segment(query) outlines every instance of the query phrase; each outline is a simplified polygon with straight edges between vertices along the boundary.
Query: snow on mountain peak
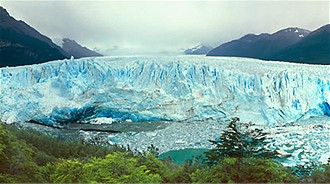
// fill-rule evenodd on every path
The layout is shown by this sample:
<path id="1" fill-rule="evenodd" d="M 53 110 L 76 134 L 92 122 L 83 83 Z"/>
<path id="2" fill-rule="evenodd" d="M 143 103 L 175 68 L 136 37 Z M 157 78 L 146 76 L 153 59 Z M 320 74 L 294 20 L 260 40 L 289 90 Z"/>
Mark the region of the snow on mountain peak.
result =
<path id="1" fill-rule="evenodd" d="M 190 52 L 195 52 L 195 51 L 200 49 L 204 46 L 201 44 L 199 45 L 198 45 L 190 50 L 192 51 Z"/>
<path id="2" fill-rule="evenodd" d="M 200 44 L 190 49 L 187 49 L 183 52 L 186 54 L 198 54 L 196 55 L 201 54 L 207 54 L 209 51 L 213 49 L 213 47 L 206 45 L 202 44 Z"/>

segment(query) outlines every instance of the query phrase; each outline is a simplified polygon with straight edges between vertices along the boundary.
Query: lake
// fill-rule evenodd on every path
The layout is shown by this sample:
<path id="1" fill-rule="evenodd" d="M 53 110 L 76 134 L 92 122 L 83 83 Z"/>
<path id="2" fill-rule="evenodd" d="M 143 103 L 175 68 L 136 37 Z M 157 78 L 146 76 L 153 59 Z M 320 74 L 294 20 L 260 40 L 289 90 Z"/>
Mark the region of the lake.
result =
<path id="1" fill-rule="evenodd" d="M 209 151 L 209 149 L 201 149 L 187 148 L 189 149 L 175 150 L 169 151 L 164 153 L 159 156 L 160 159 L 164 159 L 170 157 L 175 163 L 179 164 L 183 164 L 186 160 L 190 160 L 194 157 L 200 156 L 200 155 L 204 157 L 205 156 L 204 152 Z"/>

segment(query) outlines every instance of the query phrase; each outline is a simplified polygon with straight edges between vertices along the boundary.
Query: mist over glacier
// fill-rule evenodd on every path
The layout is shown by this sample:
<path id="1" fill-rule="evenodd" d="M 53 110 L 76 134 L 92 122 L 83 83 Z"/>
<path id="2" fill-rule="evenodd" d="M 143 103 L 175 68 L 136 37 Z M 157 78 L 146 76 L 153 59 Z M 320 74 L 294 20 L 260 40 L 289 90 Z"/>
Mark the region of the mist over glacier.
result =
<path id="1" fill-rule="evenodd" d="M 100 117 L 109 117 L 116 121 L 148 121 L 157 120 L 180 121 L 202 121 L 206 119 L 216 120 L 230 118 L 235 116 L 239 117 L 244 121 L 252 121 L 261 125 L 274 126 L 284 123 L 321 115 L 330 115 L 330 67 L 326 66 L 294 64 L 277 62 L 269 62 L 244 58 L 222 58 L 181 56 L 173 57 L 114 57 L 56 61 L 38 65 L 7 68 L 1 68 L 1 106 L 0 113 L 2 121 L 7 122 L 37 120 L 47 124 L 61 124 L 69 122 L 78 122 Z"/>

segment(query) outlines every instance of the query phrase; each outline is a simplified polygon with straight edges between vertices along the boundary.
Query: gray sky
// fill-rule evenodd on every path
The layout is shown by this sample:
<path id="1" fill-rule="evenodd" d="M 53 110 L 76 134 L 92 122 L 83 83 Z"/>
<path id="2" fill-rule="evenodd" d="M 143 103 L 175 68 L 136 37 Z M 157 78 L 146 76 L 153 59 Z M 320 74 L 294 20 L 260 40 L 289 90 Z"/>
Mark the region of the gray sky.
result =
<path id="1" fill-rule="evenodd" d="M 87 47 L 97 50 L 101 53 L 111 55 L 173 53 L 183 51 L 184 48 L 189 48 L 202 43 L 217 46 L 224 42 L 236 39 L 248 33 L 259 34 L 263 32 L 273 33 L 281 29 L 289 27 L 298 27 L 313 30 L 329 23 L 329 1 L 243 1 L 123 1 L 23 1 L 1 0 L 1 5 L 14 17 L 27 23 L 55 41 L 65 37 L 72 39 Z"/>

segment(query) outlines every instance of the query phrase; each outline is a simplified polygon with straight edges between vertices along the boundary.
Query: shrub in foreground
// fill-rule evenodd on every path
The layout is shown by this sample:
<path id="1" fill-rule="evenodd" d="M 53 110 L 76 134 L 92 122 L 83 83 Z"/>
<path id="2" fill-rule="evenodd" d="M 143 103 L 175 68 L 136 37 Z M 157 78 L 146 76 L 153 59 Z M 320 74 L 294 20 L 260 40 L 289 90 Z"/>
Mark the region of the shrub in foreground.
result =
<path id="1" fill-rule="evenodd" d="M 279 182 L 296 182 L 295 176 L 289 172 L 282 166 L 277 164 L 273 161 L 269 159 L 251 158 L 223 158 L 217 165 L 211 168 L 198 169 L 196 172 L 191 175 L 193 182 L 206 183 L 225 183 L 229 182 L 242 183 L 256 183 Z"/>
<path id="2" fill-rule="evenodd" d="M 151 173 L 147 166 L 143 165 L 138 165 L 138 162 L 136 158 L 128 156 L 129 153 L 115 152 L 111 154 L 109 154 L 104 158 L 93 158 L 84 163 L 77 160 L 62 160 L 53 164 L 49 164 L 43 168 L 43 171 L 48 171 L 44 173 L 44 178 L 48 178 L 51 180 L 46 182 L 65 183 L 84 183 L 88 182 L 115 183 L 158 183 L 162 180 L 159 174 L 155 174 Z"/>

